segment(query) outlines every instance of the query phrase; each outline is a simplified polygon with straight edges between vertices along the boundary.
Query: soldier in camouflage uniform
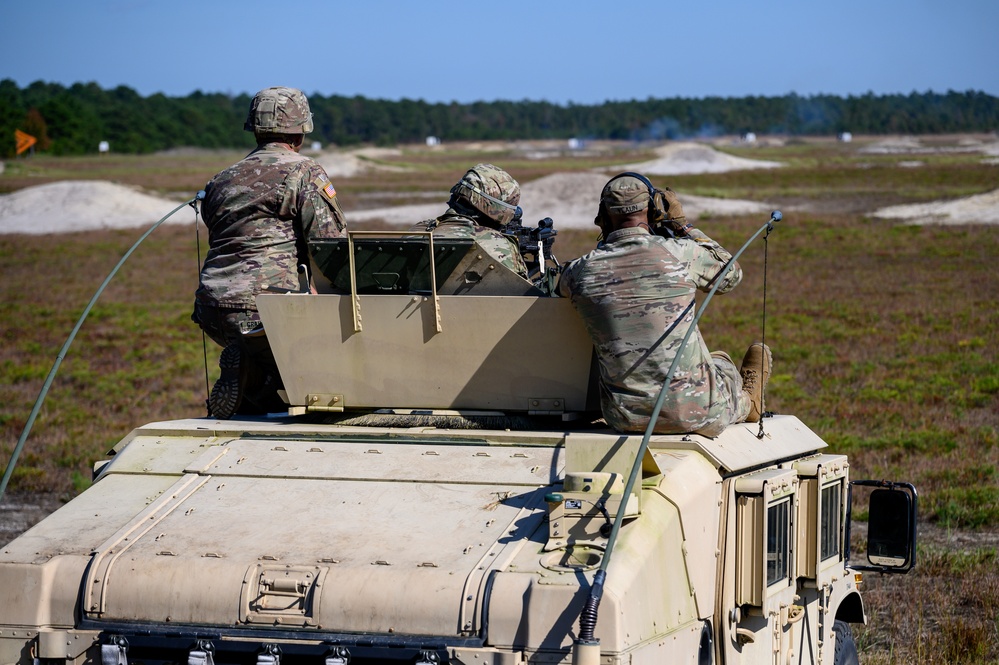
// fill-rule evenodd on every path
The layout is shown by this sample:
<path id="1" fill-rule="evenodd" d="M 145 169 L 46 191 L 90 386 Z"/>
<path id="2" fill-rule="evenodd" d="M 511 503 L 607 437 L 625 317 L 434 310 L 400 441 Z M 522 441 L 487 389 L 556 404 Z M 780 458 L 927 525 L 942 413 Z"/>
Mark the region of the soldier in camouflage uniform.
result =
<path id="1" fill-rule="evenodd" d="M 485 251 L 498 262 L 524 278 L 528 279 L 528 270 L 516 241 L 498 231 L 501 226 L 520 219 L 522 212 L 518 204 L 520 200 L 520 186 L 509 173 L 491 164 L 479 164 L 467 171 L 451 191 L 446 212 L 439 217 L 421 222 L 410 229 L 416 231 L 431 231 L 436 235 L 445 237 L 474 238 Z"/>
<path id="2" fill-rule="evenodd" d="M 253 343 L 244 334 L 261 325 L 254 298 L 265 289 L 300 290 L 298 264 L 308 264 L 307 239 L 314 237 L 341 237 L 345 231 L 345 221 L 333 186 L 323 168 L 311 158 L 298 154 L 306 134 L 314 129 L 306 96 L 297 89 L 277 87 L 263 90 L 253 97 L 244 129 L 254 133 L 258 146 L 241 161 L 217 174 L 206 186 L 202 212 L 209 232 L 209 249 L 203 265 L 192 318 L 223 350 L 220 360 L 222 375 L 209 394 L 209 410 L 215 417 L 228 418 L 237 412 L 261 412 L 274 404 L 275 390 L 281 385 L 265 340 Z"/>
<path id="3" fill-rule="evenodd" d="M 636 174 L 615 177 L 603 188 L 597 222 L 605 238 L 594 251 L 568 264 L 559 279 L 558 294 L 569 297 L 592 337 L 599 362 L 602 413 L 608 425 L 619 432 L 645 432 L 660 390 L 680 344 L 693 322 L 695 292 L 710 290 L 732 254 L 688 223 L 672 190 L 655 190 L 645 178 Z M 770 373 L 771 355 L 768 348 L 758 343 L 751 346 L 744 359 L 741 374 L 726 352 L 709 352 L 699 330 L 695 329 L 681 355 L 654 429 L 655 433 L 697 433 L 714 438 L 731 423 L 760 420 L 763 388 Z M 742 280 L 741 268 L 736 263 L 723 279 L 717 292 L 729 292 Z M 666 237 L 651 233 L 651 224 L 664 223 Z"/>

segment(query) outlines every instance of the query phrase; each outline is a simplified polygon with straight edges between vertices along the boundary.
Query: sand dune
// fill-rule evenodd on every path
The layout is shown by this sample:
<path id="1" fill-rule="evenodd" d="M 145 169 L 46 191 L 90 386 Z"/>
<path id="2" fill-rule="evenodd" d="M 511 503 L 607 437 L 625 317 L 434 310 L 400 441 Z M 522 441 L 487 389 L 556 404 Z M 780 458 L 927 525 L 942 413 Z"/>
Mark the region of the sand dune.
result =
<path id="1" fill-rule="evenodd" d="M 879 218 L 901 220 L 907 223 L 920 225 L 931 224 L 957 225 L 962 224 L 999 224 L 999 189 L 987 193 L 946 201 L 939 201 L 917 204 L 905 204 L 886 207 L 873 212 L 872 216 Z"/>
<path id="2" fill-rule="evenodd" d="M 133 188 L 104 181 L 63 181 L 26 188 L 0 197 L 0 233 L 46 234 L 103 229 L 132 228 L 152 225 L 180 204 L 176 201 L 145 194 Z M 166 223 L 193 223 L 195 218 L 194 210 L 189 207 L 174 214 Z"/>
<path id="3" fill-rule="evenodd" d="M 597 209 L 600 192 L 609 177 L 605 173 L 556 173 L 522 184 L 522 195 L 520 204 L 524 211 L 524 226 L 532 226 L 545 217 L 551 217 L 555 222 L 555 228 L 573 228 L 592 229 Z M 703 216 L 718 216 L 769 213 L 773 206 L 756 202 L 681 195 L 680 198 L 688 218 L 695 220 Z M 417 204 L 347 212 L 348 220 L 367 221 L 378 220 L 395 225 L 411 224 L 440 215 L 447 207 L 443 199 L 440 203 Z"/>
<path id="4" fill-rule="evenodd" d="M 106 229 L 146 227 L 159 220 L 179 205 L 177 201 L 148 195 L 129 187 L 104 181 L 64 181 L 27 188 L 0 197 L 0 234 L 44 234 Z M 543 217 L 552 217 L 557 228 L 592 229 L 600 191 L 607 179 L 607 175 L 595 173 L 556 173 L 522 185 L 522 204 L 524 211 L 524 225 L 533 225 Z M 915 224 L 999 224 L 999 189 L 988 193 L 954 200 L 892 206 L 873 211 L 871 216 Z M 738 215 L 767 215 L 775 206 L 765 202 L 721 199 L 680 194 L 688 218 L 695 220 L 707 217 Z M 347 211 L 348 221 L 378 221 L 397 226 L 407 226 L 440 214 L 447 208 L 443 193 L 439 202 Z M 166 223 L 170 224 L 193 223 L 195 219 L 193 208 L 178 210 Z"/>
<path id="5" fill-rule="evenodd" d="M 743 158 L 723 153 L 705 144 L 689 142 L 672 142 L 656 149 L 657 159 L 606 169 L 609 170 L 635 171 L 648 175 L 668 175 L 718 173 L 739 170 L 767 168 L 777 168 L 783 165 L 778 162 Z"/>

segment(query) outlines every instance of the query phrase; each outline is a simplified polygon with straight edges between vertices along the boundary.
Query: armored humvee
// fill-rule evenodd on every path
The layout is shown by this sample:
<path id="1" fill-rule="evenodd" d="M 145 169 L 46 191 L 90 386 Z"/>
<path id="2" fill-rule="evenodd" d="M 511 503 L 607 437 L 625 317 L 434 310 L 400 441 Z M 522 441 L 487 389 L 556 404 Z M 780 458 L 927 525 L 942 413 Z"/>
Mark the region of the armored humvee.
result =
<path id="1" fill-rule="evenodd" d="M 571 305 L 499 266 L 470 239 L 436 239 L 431 236 L 351 233 L 347 239 L 312 242 L 314 293 L 264 293 L 257 299 L 265 333 L 283 382 L 287 412 L 224 421 L 207 418 L 152 423 L 131 431 L 96 468 L 92 487 L 0 550 L 0 665 L 222 663 L 256 664 L 436 663 L 848 663 L 857 658 L 848 624 L 866 621 L 861 592 L 862 570 L 907 571 L 914 565 L 916 496 L 913 487 L 878 480 L 860 488 L 869 512 L 866 551 L 849 552 L 850 463 L 793 415 L 766 416 L 762 423 L 732 425 L 721 436 L 618 434 L 597 421 L 592 346 Z"/>

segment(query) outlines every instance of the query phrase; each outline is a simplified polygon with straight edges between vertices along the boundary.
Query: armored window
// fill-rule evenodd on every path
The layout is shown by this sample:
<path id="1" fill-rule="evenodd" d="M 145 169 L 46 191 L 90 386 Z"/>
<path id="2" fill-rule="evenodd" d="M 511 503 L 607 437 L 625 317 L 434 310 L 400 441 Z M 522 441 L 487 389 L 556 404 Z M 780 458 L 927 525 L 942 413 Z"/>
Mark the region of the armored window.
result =
<path id="1" fill-rule="evenodd" d="M 823 486 L 821 493 L 820 554 L 822 561 L 841 555 L 841 541 L 840 537 L 841 529 L 842 503 L 842 480 Z"/>
<path id="2" fill-rule="evenodd" d="M 795 592 L 794 584 L 797 518 L 795 513 L 798 497 L 798 477 L 793 469 L 774 468 L 750 473 L 736 481 L 736 540 L 739 565 L 736 576 L 737 604 L 764 608 L 766 613 L 792 603 Z"/>
<path id="3" fill-rule="evenodd" d="M 793 463 L 802 481 L 798 504 L 792 516 L 797 532 L 797 542 L 792 545 L 795 555 L 794 571 L 800 577 L 816 580 L 815 584 L 822 587 L 830 583 L 840 572 L 846 546 L 843 533 L 845 522 L 845 505 L 849 465 L 845 455 L 819 454 Z"/>
<path id="4" fill-rule="evenodd" d="M 766 582 L 768 586 L 787 578 L 789 574 L 789 555 L 790 510 L 791 504 L 790 499 L 786 499 L 779 502 L 769 505 L 767 509 L 767 539 L 766 562 Z"/>

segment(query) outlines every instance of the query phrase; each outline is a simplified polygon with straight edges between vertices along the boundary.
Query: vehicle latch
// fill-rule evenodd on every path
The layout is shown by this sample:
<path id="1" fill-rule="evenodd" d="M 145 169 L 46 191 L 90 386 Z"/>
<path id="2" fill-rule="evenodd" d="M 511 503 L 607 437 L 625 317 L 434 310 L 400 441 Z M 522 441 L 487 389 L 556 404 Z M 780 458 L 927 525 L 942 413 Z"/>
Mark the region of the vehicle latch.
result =
<path id="1" fill-rule="evenodd" d="M 243 594 L 241 601 L 241 620 L 248 623 L 309 626 L 318 612 L 321 588 L 328 568 L 301 566 L 282 566 L 271 564 L 258 564 L 250 567 L 244 579 Z"/>

